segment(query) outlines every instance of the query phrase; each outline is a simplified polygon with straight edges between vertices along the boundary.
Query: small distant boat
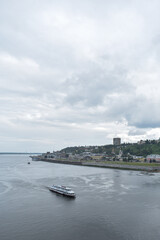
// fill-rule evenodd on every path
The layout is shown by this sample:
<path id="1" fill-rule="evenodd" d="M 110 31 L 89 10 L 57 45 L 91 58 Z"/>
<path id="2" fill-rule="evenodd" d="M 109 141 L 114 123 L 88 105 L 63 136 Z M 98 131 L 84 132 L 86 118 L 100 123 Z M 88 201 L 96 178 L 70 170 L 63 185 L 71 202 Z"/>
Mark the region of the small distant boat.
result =
<path id="1" fill-rule="evenodd" d="M 63 186 L 57 185 L 58 186 L 54 185 L 50 187 L 49 186 L 49 190 L 53 192 L 55 192 L 59 194 L 64 195 L 66 196 L 75 198 L 76 196 L 75 192 L 72 190 L 71 189 L 71 188 Z"/>
<path id="2" fill-rule="evenodd" d="M 27 163 L 30 164 L 30 162 Z"/>

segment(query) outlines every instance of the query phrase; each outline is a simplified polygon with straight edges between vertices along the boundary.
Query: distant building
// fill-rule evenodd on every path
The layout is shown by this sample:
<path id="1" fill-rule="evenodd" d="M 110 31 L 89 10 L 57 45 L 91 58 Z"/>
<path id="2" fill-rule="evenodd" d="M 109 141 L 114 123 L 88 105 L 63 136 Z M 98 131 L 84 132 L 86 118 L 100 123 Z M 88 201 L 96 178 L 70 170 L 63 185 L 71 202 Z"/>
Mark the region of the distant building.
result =
<path id="1" fill-rule="evenodd" d="M 141 140 L 136 143 L 140 144 L 145 144 L 145 141 L 143 140 Z"/>
<path id="2" fill-rule="evenodd" d="M 121 138 L 113 138 L 113 145 L 120 145 L 121 143 Z"/>
<path id="3" fill-rule="evenodd" d="M 124 152 L 120 149 L 118 156 L 120 159 L 122 157 L 123 153 Z"/>
<path id="4" fill-rule="evenodd" d="M 115 151 L 113 146 L 112 150 L 112 154 L 115 154 Z"/>
<path id="5" fill-rule="evenodd" d="M 156 162 L 160 162 L 160 155 L 156 154 L 150 154 L 149 156 L 148 154 L 146 158 L 147 162 L 151 162 L 155 161 Z"/>

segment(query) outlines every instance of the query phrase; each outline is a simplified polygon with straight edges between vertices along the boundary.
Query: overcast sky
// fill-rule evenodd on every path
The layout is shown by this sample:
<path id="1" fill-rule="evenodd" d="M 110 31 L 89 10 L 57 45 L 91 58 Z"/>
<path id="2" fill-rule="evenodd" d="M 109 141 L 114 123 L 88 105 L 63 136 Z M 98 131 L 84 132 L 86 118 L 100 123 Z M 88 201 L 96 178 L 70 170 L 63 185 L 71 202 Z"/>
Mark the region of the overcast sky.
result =
<path id="1" fill-rule="evenodd" d="M 160 0 L 154 0 L 77 0 L 0 0 L 0 151 L 39 152 L 58 150 L 68 146 L 91 145 L 99 145 L 112 144 L 112 137 L 121 137 L 122 142 L 136 142 L 141 139 L 158 139 L 160 135 Z"/>

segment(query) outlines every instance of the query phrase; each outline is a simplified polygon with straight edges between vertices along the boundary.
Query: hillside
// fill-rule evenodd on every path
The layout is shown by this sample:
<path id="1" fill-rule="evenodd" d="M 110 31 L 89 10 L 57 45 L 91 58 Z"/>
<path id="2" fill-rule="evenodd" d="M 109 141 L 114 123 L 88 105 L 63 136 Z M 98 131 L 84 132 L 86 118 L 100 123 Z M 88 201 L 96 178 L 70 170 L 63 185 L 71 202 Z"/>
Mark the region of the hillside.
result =
<path id="1" fill-rule="evenodd" d="M 145 157 L 150 154 L 160 154 L 160 142 L 156 140 L 147 140 L 142 143 L 144 144 L 132 143 L 124 143 L 119 146 L 110 145 L 98 146 L 82 146 L 68 147 L 61 150 L 61 152 L 65 152 L 66 154 L 70 153 L 75 154 L 79 154 L 83 152 L 100 153 L 105 153 L 109 155 L 113 153 L 118 154 L 121 148 L 124 156 L 128 154 L 128 153 L 132 155 L 143 156 Z"/>

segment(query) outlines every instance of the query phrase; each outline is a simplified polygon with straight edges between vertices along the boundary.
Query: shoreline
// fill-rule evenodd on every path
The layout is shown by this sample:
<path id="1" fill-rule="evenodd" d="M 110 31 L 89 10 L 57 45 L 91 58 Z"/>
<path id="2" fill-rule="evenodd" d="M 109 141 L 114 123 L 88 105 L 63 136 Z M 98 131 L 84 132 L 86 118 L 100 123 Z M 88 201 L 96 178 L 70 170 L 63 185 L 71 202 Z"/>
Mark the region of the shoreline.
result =
<path id="1" fill-rule="evenodd" d="M 32 161 L 40 161 L 54 163 L 62 164 L 75 165 L 82 166 L 95 167 L 108 168 L 124 170 L 144 171 L 148 172 L 152 172 L 156 173 L 160 172 L 160 164 L 159 166 L 155 166 L 147 165 L 149 166 L 140 165 L 136 164 L 136 165 L 116 163 L 109 163 L 103 162 L 105 163 L 100 162 L 96 162 L 78 161 L 74 161 L 62 159 L 55 159 L 57 160 L 42 158 L 40 157 L 35 160 L 32 159 Z"/>

